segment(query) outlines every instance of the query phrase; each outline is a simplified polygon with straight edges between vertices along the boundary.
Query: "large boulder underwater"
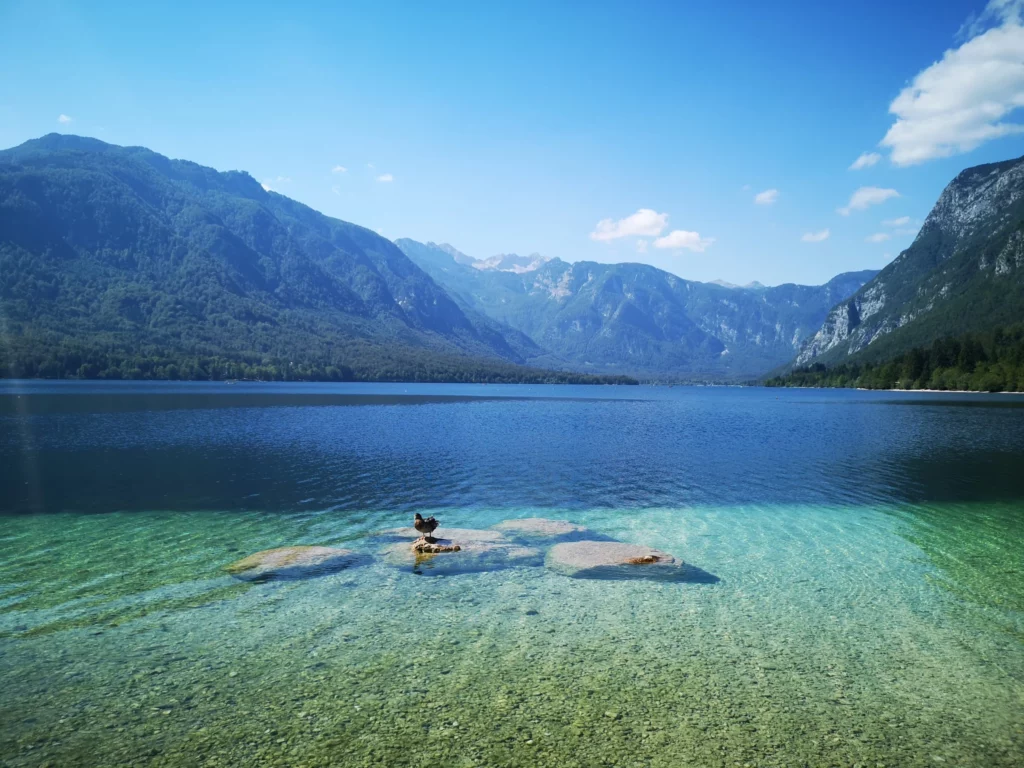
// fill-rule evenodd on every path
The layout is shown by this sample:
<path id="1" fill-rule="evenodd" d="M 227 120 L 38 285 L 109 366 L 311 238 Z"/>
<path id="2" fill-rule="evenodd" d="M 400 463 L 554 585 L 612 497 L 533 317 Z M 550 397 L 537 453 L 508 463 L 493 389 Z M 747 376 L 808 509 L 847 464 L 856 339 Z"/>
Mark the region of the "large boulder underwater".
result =
<path id="1" fill-rule="evenodd" d="M 555 542 L 593 540 L 602 541 L 610 541 L 609 537 L 588 529 L 584 526 L 564 520 L 554 520 L 537 517 L 530 518 L 519 518 L 506 520 L 493 526 L 492 529 L 499 531 L 513 538 L 534 543 L 541 543 L 550 544 Z"/>
<path id="2" fill-rule="evenodd" d="M 578 541 L 557 543 L 548 551 L 545 564 L 550 570 L 572 578 L 599 579 L 644 579 L 712 583 L 719 580 L 715 576 L 688 564 L 668 553 L 650 547 L 614 541 Z"/>
<path id="3" fill-rule="evenodd" d="M 287 546 L 254 553 L 225 567 L 226 571 L 237 578 L 248 581 L 264 581 L 274 579 L 299 579 L 313 577 L 335 572 L 367 562 L 369 556 L 346 549 L 318 546 Z"/>

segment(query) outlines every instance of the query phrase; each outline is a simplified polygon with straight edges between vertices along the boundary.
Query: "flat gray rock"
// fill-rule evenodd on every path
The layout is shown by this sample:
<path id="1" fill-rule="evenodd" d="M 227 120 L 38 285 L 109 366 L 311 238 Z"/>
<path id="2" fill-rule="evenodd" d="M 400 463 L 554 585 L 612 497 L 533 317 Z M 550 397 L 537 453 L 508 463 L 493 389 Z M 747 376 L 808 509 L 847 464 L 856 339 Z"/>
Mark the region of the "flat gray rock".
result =
<path id="1" fill-rule="evenodd" d="M 672 555 L 646 546 L 610 541 L 577 541 L 557 544 L 549 550 L 546 561 L 547 567 L 564 575 L 576 578 L 607 578 L 611 579 L 640 578 L 656 579 L 661 578 L 677 579 L 685 577 L 684 564 Z"/>
<path id="2" fill-rule="evenodd" d="M 292 546 L 267 550 L 256 553 L 225 567 L 226 571 L 237 578 L 250 581 L 259 581 L 273 579 L 299 579 L 317 576 L 337 571 L 360 563 L 367 556 L 345 549 L 317 546 Z"/>

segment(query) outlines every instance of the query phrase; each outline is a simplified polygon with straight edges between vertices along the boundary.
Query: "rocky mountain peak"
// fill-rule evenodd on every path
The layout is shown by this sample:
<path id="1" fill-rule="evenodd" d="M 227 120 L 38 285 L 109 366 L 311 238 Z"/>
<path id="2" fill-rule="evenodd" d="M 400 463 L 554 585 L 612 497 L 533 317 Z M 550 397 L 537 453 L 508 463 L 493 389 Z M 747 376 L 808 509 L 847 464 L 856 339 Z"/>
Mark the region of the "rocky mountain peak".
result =
<path id="1" fill-rule="evenodd" d="M 923 224 L 919 237 L 933 228 L 948 236 L 960 239 L 970 236 L 982 224 L 991 229 L 1006 223 L 1010 211 L 1024 195 L 1024 157 L 1013 160 L 974 167 L 961 172 L 944 190 Z"/>
<path id="2" fill-rule="evenodd" d="M 485 260 L 477 260 L 471 265 L 480 270 L 492 270 L 520 274 L 535 271 L 552 259 L 545 257 L 538 253 L 534 253 L 527 256 L 522 256 L 510 253 L 511 254 L 499 254 Z"/>

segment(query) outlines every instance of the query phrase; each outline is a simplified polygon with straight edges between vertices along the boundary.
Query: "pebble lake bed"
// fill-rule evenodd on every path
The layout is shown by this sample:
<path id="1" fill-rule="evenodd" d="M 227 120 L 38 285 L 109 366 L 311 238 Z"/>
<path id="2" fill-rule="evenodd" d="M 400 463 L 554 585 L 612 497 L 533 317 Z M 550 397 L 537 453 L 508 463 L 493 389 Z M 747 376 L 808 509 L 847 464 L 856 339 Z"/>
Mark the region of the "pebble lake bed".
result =
<path id="1" fill-rule="evenodd" d="M 406 405 L 233 407 L 202 401 L 183 407 L 130 410 L 48 408 L 5 418 L 9 450 L 31 440 L 41 489 L 91 468 L 97 508 L 11 509 L 0 532 L 0 766 L 371 766 L 664 766 L 917 765 L 1015 766 L 1024 763 L 1024 603 L 1021 502 L 1003 463 L 1024 454 L 1019 409 L 884 406 L 865 394 L 862 401 L 787 392 L 788 401 L 700 391 L 649 394 L 649 405 L 599 395 L 574 400 L 449 402 Z M 322 570 L 246 580 L 224 569 L 256 553 L 288 546 L 320 546 Z M 826 408 L 825 439 L 781 458 L 761 438 L 787 424 L 789 442 Z M 465 544 L 465 550 L 415 558 L 412 510 L 439 518 L 438 540 Z M 964 448 L 962 429 L 979 429 L 989 427 L 971 455 L 951 462 L 940 437 Z M 184 450 L 202 457 L 190 471 L 191 487 L 167 464 Z M 544 448 L 570 425 L 595 437 L 588 449 L 575 440 Z M 97 470 L 137 453 L 141 444 L 152 451 L 118 473 Z M 621 459 L 640 435 L 661 451 Z M 462 430 L 496 438 L 459 448 Z M 705 427 L 721 436 L 723 454 L 703 440 Z M 618 558 L 657 558 L 620 565 L 600 561 L 610 551 Z M 74 489 L 49 492 L 63 508 Z M 230 505 L 241 487 L 259 496 Z M 871 450 L 878 462 L 849 468 Z M 650 479 L 675 473 L 671 488 Z M 993 432 L 994 418 L 1014 427 Z"/>

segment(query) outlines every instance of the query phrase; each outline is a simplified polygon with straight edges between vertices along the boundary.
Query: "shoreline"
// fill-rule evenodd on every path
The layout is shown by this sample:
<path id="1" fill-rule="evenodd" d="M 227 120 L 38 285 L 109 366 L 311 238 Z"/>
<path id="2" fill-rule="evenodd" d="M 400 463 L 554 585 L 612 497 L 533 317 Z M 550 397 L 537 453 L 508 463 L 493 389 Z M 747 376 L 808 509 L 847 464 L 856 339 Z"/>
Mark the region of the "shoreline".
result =
<path id="1" fill-rule="evenodd" d="M 917 393 L 956 394 L 1006 395 L 1024 395 L 1022 391 L 1008 391 L 1004 390 L 993 392 L 985 390 L 959 390 L 918 389 L 884 388 L 844 387 L 810 386 L 776 386 L 772 387 L 761 384 L 756 386 L 765 389 L 778 389 L 785 390 L 790 389 L 811 390 L 843 390 L 869 392 L 894 392 Z"/>
<path id="2" fill-rule="evenodd" d="M 997 394 L 1014 395 L 1024 395 L 1024 392 L 1012 391 L 999 391 L 993 392 L 986 390 L 950 390 L 928 389 L 903 389 L 895 388 L 881 389 L 859 388 L 852 388 L 861 391 L 898 392 L 944 393 L 975 394 L 993 395 Z M 838 388 L 821 387 L 821 389 L 842 389 Z"/>

